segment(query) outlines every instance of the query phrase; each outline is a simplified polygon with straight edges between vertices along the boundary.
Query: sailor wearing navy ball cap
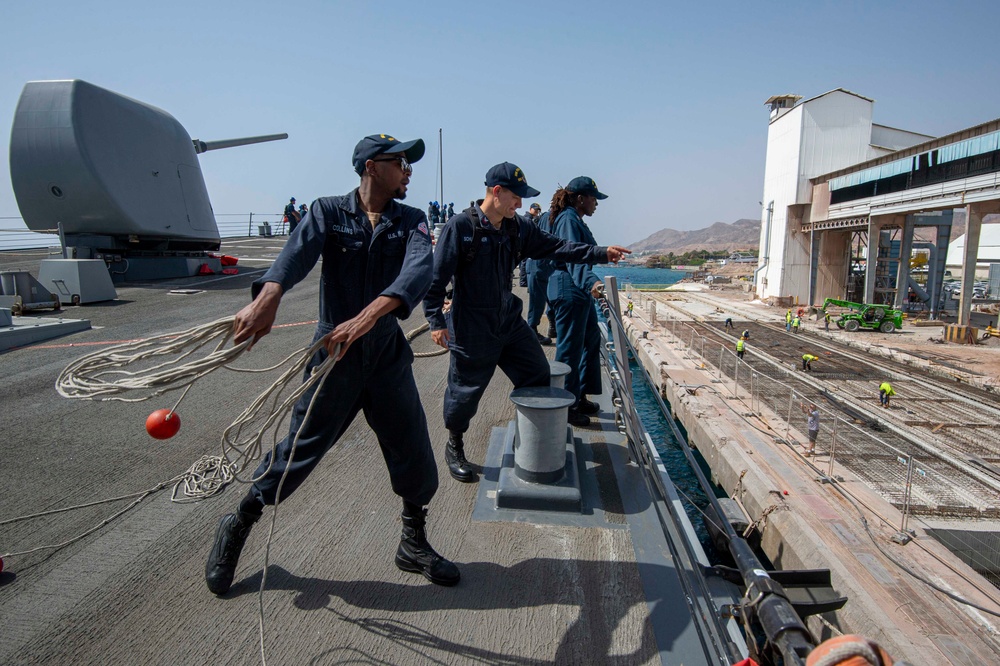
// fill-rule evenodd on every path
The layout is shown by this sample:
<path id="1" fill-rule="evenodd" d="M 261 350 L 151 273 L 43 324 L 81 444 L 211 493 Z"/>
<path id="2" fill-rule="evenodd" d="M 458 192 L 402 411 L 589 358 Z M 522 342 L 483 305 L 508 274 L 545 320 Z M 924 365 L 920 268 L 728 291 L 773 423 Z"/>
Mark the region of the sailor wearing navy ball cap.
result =
<path id="1" fill-rule="evenodd" d="M 629 251 L 618 246 L 601 247 L 560 240 L 517 214 L 523 198 L 539 196 L 540 192 L 528 184 L 524 172 L 516 165 L 506 161 L 491 168 L 486 174 L 484 198 L 449 220 L 439 237 L 434 256 L 434 276 L 423 306 L 435 343 L 451 350 L 448 383 L 444 398 L 444 421 L 449 433 L 445 457 L 452 478 L 469 483 L 479 478 L 465 456 L 463 436 L 477 410 L 479 401 L 498 366 L 517 388 L 549 385 L 549 364 L 536 336 L 522 317 L 523 302 L 512 293 L 512 274 L 521 257 L 600 263 L 618 260 Z M 443 312 L 445 293 L 450 281 L 455 287 L 449 315 Z M 485 442 L 476 442 L 478 452 L 485 452 Z"/>
<path id="2" fill-rule="evenodd" d="M 603 391 L 600 370 L 600 336 L 593 299 L 600 295 L 603 285 L 592 269 L 593 262 L 587 261 L 554 262 L 554 271 L 548 282 L 547 297 L 555 312 L 555 325 L 557 337 L 556 360 L 566 364 L 573 369 L 565 381 L 565 388 L 576 396 L 578 402 L 569 410 L 569 422 L 574 425 L 583 425 L 600 410 L 597 404 L 587 399 L 587 394 L 599 394 Z M 606 199 L 607 195 L 601 192 L 592 178 L 581 176 L 572 179 L 565 188 L 558 190 L 553 197 L 550 213 L 553 234 L 563 239 L 596 246 L 596 241 L 584 218 L 593 215 L 598 206 L 598 201 Z"/>
<path id="3" fill-rule="evenodd" d="M 283 294 L 307 277 L 322 256 L 318 322 L 313 341 L 323 343 L 312 356 L 305 371 L 306 378 L 334 353 L 338 360 L 321 383 L 305 392 L 293 408 L 288 435 L 269 452 L 253 475 L 254 482 L 234 513 L 222 517 L 205 568 L 206 585 L 215 594 L 226 594 L 233 582 L 239 555 L 253 524 L 259 520 L 266 506 L 277 504 L 279 488 L 282 502 L 294 493 L 361 412 L 376 436 L 387 467 L 392 491 L 402 499 L 402 535 L 393 559 L 398 569 L 419 574 L 438 585 L 454 585 L 461 579 L 457 566 L 437 553 L 426 540 L 426 507 L 438 488 L 438 474 L 425 417 L 412 373 L 413 355 L 399 325 L 423 299 L 433 273 L 431 240 L 424 212 L 398 202 L 405 198 L 413 165 L 425 154 L 423 140 L 400 141 L 384 133 L 363 138 L 355 148 L 352 164 L 361 181 L 358 187 L 345 195 L 318 198 L 311 206 L 269 270 L 252 284 L 253 301 L 236 314 L 233 341 L 256 343 L 272 329 Z M 346 540 L 334 533 L 332 543 Z"/>

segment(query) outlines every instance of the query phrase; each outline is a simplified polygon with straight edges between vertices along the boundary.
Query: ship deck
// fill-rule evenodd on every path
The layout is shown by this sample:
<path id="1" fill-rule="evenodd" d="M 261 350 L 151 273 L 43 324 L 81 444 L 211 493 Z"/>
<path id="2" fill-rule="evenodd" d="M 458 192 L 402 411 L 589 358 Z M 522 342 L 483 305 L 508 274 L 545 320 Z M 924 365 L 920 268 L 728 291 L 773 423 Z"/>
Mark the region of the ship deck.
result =
<path id="1" fill-rule="evenodd" d="M 607 395 L 599 428 L 577 431 L 591 455 L 583 461 L 594 474 L 596 491 L 585 498 L 592 521 L 479 520 L 472 513 L 487 502 L 481 485 L 453 482 L 442 460 L 446 434 L 440 417 L 449 357 L 416 358 L 414 369 L 438 463 L 441 486 L 429 509 L 429 539 L 437 550 L 460 565 L 463 580 L 454 588 L 439 587 L 393 566 L 401 501 L 393 494 L 375 436 L 359 417 L 302 487 L 280 506 L 270 550 L 262 612 L 267 659 L 270 664 L 376 663 L 381 664 L 704 663 L 696 630 L 677 595 L 667 548 L 643 525 L 652 509 L 611 418 Z M 184 424 L 170 441 L 153 441 L 144 431 L 145 417 L 155 409 L 173 406 L 177 393 L 138 403 L 78 401 L 60 398 L 52 384 L 71 359 L 115 343 L 185 329 L 234 313 L 249 299 L 249 285 L 280 251 L 281 238 L 228 241 L 222 251 L 240 257 L 240 275 L 182 279 L 118 286 L 118 301 L 66 309 L 62 315 L 90 319 L 93 329 L 2 353 L 0 360 L 4 383 L 0 430 L 4 435 L 4 481 L 0 488 L 0 520 L 142 491 L 185 471 L 200 455 L 220 453 L 219 434 L 275 377 L 219 370 L 198 381 L 178 410 Z M 204 563 L 220 516 L 232 510 L 246 489 L 234 482 L 223 494 L 195 503 L 171 503 L 169 485 L 95 533 L 62 548 L 6 559 L 0 582 L 0 663 L 102 664 L 243 664 L 259 662 L 257 605 L 271 510 L 253 531 L 244 550 L 232 590 L 222 598 L 208 593 L 203 580 Z M 284 297 L 276 328 L 236 365 L 266 367 L 311 342 L 319 288 L 318 271 Z M 0 527 L 0 552 L 16 552 L 78 536 L 130 502 L 123 500 Z M 483 463 L 492 434 L 514 417 L 508 379 L 498 372 L 466 437 L 469 459 Z M 37 268 L 38 252 L 4 255 L 5 268 Z M 435 350 L 428 334 L 413 340 L 414 352 Z M 417 312 L 402 327 L 409 331 L 424 322 Z"/>

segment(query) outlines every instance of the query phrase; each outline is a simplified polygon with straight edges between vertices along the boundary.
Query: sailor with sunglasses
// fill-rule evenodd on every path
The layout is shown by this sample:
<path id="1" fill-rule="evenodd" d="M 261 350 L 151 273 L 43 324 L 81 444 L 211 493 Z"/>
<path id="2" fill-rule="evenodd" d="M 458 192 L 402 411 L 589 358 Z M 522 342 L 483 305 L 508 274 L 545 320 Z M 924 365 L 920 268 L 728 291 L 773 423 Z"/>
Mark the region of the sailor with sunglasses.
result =
<path id="1" fill-rule="evenodd" d="M 412 373 L 413 356 L 397 320 L 407 318 L 424 297 L 432 277 L 432 245 L 424 212 L 396 201 L 405 198 L 412 166 L 426 152 L 423 140 L 402 142 L 385 133 L 366 137 L 357 144 L 353 157 L 354 170 L 361 178 L 360 186 L 347 195 L 316 199 L 272 266 L 252 287 L 253 301 L 235 316 L 234 343 L 253 338 L 254 343 L 271 331 L 282 295 L 307 276 L 322 255 L 318 327 L 313 340 L 324 340 L 325 347 L 310 360 L 306 376 L 340 346 L 339 360 L 321 384 L 310 419 L 304 419 L 316 388 L 304 394 L 293 410 L 288 436 L 279 444 L 273 461 L 268 453 L 253 476 L 260 476 L 234 513 L 222 517 L 206 567 L 206 582 L 211 592 L 222 595 L 231 587 L 240 553 L 253 524 L 259 520 L 266 505 L 274 505 L 283 474 L 282 502 L 297 489 L 361 411 L 376 435 L 387 466 L 393 491 L 403 499 L 402 536 L 394 558 L 398 568 L 417 573 L 438 585 L 454 585 L 461 579 L 457 566 L 436 553 L 425 538 L 425 508 L 438 488 L 438 477 L 425 417 Z M 292 464 L 287 463 L 297 436 Z"/>

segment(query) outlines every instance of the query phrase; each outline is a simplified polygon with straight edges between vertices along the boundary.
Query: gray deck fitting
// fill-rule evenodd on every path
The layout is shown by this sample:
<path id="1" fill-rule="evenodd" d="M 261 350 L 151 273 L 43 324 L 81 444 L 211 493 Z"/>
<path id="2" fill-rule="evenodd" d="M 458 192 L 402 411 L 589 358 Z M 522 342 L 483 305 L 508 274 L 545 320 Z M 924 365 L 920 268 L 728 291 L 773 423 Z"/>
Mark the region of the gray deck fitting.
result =
<path id="1" fill-rule="evenodd" d="M 550 372 L 550 385 L 559 388 L 565 388 L 565 378 L 571 370 L 570 366 L 561 362 L 553 360 L 549 360 Z"/>
<path id="2" fill-rule="evenodd" d="M 567 438 L 565 449 L 565 464 L 562 477 L 555 481 L 547 483 L 535 483 L 522 479 L 515 468 L 514 446 L 516 439 L 516 426 L 513 421 L 508 427 L 504 439 L 502 460 L 495 500 L 497 508 L 543 511 L 559 511 L 580 513 L 582 509 L 582 497 L 577 469 L 576 452 L 572 429 L 566 426 Z"/>
<path id="3" fill-rule="evenodd" d="M 492 432 L 484 463 L 472 516 L 473 520 L 486 522 L 498 521 L 548 525 L 574 526 L 583 528 L 626 529 L 626 524 L 614 515 L 607 516 L 601 501 L 601 493 L 597 476 L 598 466 L 594 461 L 589 440 L 591 433 L 583 433 L 584 437 L 574 436 L 573 475 L 577 478 L 581 496 L 581 508 L 576 511 L 554 511 L 547 505 L 541 510 L 535 510 L 498 507 L 496 501 L 501 473 L 506 469 L 513 470 L 513 442 L 515 422 L 511 421 L 506 427 L 495 427 Z M 608 468 L 602 472 L 612 474 L 610 483 L 614 484 L 614 473 Z"/>
<path id="4" fill-rule="evenodd" d="M 81 331 L 91 329 L 91 321 L 84 319 L 72 319 L 29 317 L 11 317 L 12 324 L 0 327 L 0 352 L 37 343 L 43 341 Z"/>

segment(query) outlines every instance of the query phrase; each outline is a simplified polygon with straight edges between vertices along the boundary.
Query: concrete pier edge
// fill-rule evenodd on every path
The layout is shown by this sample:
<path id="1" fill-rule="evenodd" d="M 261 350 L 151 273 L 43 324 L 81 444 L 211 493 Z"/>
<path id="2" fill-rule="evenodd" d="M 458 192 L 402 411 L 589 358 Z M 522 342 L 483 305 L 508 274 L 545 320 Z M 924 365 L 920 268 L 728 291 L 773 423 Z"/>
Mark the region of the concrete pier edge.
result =
<path id="1" fill-rule="evenodd" d="M 906 613 L 887 612 L 887 601 L 892 604 L 891 593 L 874 585 L 866 576 L 880 577 L 907 576 L 894 567 L 881 564 L 876 550 L 862 530 L 856 513 L 833 489 L 821 490 L 820 483 L 791 468 L 780 449 L 788 446 L 768 441 L 763 435 L 747 427 L 734 432 L 726 419 L 712 417 L 713 410 L 723 414 L 731 410 L 722 402 L 729 399 L 705 390 L 694 396 L 685 387 L 690 384 L 706 384 L 711 380 L 690 360 L 684 360 L 684 350 L 671 349 L 668 344 L 656 345 L 654 336 L 645 337 L 637 321 L 625 321 L 628 335 L 639 356 L 638 360 L 652 377 L 660 377 L 657 386 L 688 434 L 689 443 L 703 455 L 712 470 L 713 480 L 732 495 L 742 481 L 742 500 L 753 520 L 773 506 L 761 535 L 761 549 L 781 569 L 829 568 L 837 591 L 849 598 L 848 606 L 834 614 L 810 618 L 809 627 L 820 641 L 834 636 L 833 625 L 842 633 L 858 633 L 876 639 L 897 658 L 917 663 L 936 663 L 931 655 L 949 656 L 942 647 L 907 619 Z M 857 563 L 831 556 L 830 535 L 821 535 L 812 523 L 818 520 L 830 527 L 832 523 L 846 523 L 847 535 L 839 524 L 833 526 L 835 537 L 859 552 L 870 549 L 875 553 L 859 553 Z M 871 493 L 865 503 L 881 501 L 879 515 L 895 518 L 900 515 L 896 509 Z M 886 542 L 892 531 L 870 519 L 871 529 Z M 966 608 L 968 619 L 980 625 L 981 632 L 989 633 L 977 611 Z M 993 606 L 987 598 L 962 591 L 969 599 L 988 607 Z M 979 575 L 953 557 L 956 569 L 971 577 Z M 814 510 L 820 502 L 830 508 Z M 776 480 L 775 471 L 787 471 Z M 798 441 L 805 441 L 804 434 L 798 432 Z M 988 647 L 997 650 L 995 638 Z M 679 381 L 690 375 L 694 382 Z M 948 555 L 942 545 L 941 555 Z"/>

